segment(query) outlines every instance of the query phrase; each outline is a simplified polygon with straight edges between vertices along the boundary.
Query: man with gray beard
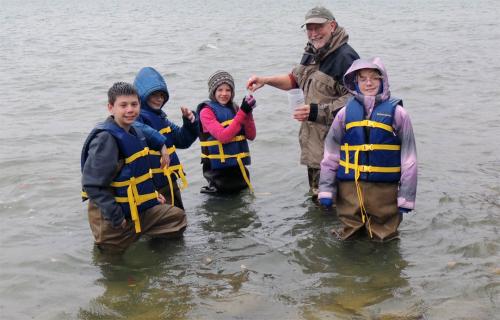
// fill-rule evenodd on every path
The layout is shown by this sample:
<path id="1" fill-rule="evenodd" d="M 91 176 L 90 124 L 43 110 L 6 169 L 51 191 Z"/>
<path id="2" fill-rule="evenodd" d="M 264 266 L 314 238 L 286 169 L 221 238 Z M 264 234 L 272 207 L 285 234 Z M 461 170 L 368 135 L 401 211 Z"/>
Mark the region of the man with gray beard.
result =
<path id="1" fill-rule="evenodd" d="M 305 104 L 296 108 L 293 115 L 294 119 L 300 121 L 299 141 L 301 149 L 301 164 L 307 166 L 309 185 L 309 193 L 314 201 L 317 201 L 320 164 L 323 157 L 324 141 L 330 126 L 338 110 L 344 106 L 350 95 L 343 85 L 343 76 L 354 60 L 359 59 L 359 55 L 348 44 L 348 35 L 344 28 L 340 27 L 331 12 L 323 7 L 314 7 L 305 14 L 305 23 L 301 26 L 306 28 L 308 40 L 300 64 L 293 68 L 289 74 L 269 76 L 251 76 L 247 83 L 247 89 L 253 92 L 266 84 L 282 90 L 287 90 L 298 88 L 304 90 Z"/>

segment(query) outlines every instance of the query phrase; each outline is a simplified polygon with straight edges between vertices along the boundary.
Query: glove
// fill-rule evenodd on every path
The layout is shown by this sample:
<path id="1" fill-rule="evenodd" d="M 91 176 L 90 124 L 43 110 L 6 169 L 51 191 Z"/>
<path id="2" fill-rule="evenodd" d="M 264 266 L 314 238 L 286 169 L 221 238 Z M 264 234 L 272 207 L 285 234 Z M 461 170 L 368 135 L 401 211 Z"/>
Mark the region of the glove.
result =
<path id="1" fill-rule="evenodd" d="M 413 210 L 401 207 L 398 207 L 399 213 L 402 214 L 408 213 Z"/>
<path id="2" fill-rule="evenodd" d="M 244 98 L 243 98 L 240 109 L 242 110 L 247 114 L 251 112 L 255 106 L 256 104 L 256 102 L 252 95 L 248 95 Z"/>
<path id="3" fill-rule="evenodd" d="M 321 205 L 327 208 L 329 208 L 333 206 L 333 200 L 330 198 L 319 198 L 319 201 Z"/>

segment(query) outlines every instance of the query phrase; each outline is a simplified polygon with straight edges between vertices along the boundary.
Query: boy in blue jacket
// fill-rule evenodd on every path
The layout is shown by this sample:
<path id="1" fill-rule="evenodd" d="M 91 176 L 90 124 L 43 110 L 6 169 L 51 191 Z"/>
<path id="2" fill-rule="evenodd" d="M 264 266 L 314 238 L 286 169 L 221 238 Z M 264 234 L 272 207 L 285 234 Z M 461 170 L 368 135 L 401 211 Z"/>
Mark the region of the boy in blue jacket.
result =
<path id="1" fill-rule="evenodd" d="M 104 122 L 97 125 L 89 135 L 84 144 L 81 158 L 82 180 L 82 195 L 84 200 L 89 199 L 88 212 L 89 223 L 98 248 L 124 250 L 143 234 L 156 238 L 170 238 L 182 236 L 187 224 L 186 216 L 183 210 L 166 204 L 164 197 L 158 194 L 152 178 L 149 158 L 150 148 L 163 155 L 163 166 L 169 161 L 165 145 L 165 138 L 146 125 L 134 122 L 140 113 L 140 105 L 137 92 L 131 84 L 118 81 L 108 90 L 108 109 L 111 115 Z"/>
<path id="2" fill-rule="evenodd" d="M 141 111 L 138 121 L 146 124 L 163 134 L 167 141 L 166 144 L 168 152 L 170 156 L 170 163 L 167 169 L 161 169 L 160 166 L 159 154 L 153 154 L 151 157 L 155 184 L 160 193 L 165 196 L 167 202 L 179 208 L 184 209 L 180 191 L 177 182 L 177 178 L 182 181 L 183 188 L 187 186 L 184 170 L 182 165 L 176 152 L 176 148 L 185 149 L 191 146 L 198 136 L 199 124 L 196 113 L 185 107 L 181 107 L 183 123 L 181 128 L 168 119 L 166 114 L 162 109 L 168 100 L 169 96 L 168 88 L 164 79 L 158 71 L 151 67 L 146 67 L 141 69 L 134 79 L 134 86 L 137 88 L 141 104 Z"/>

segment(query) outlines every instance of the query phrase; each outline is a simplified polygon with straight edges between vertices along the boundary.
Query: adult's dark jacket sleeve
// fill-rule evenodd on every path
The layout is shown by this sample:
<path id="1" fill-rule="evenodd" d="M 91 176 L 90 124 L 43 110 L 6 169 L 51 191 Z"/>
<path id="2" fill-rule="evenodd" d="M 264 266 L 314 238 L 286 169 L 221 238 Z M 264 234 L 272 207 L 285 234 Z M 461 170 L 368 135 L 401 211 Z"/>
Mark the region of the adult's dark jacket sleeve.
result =
<path id="1" fill-rule="evenodd" d="M 148 125 L 144 123 L 139 121 L 135 121 L 133 125 L 134 129 L 140 129 L 144 136 L 145 136 L 147 145 L 152 149 L 157 151 L 161 151 L 161 150 L 164 145 L 166 141 L 166 138 L 156 130 Z"/>

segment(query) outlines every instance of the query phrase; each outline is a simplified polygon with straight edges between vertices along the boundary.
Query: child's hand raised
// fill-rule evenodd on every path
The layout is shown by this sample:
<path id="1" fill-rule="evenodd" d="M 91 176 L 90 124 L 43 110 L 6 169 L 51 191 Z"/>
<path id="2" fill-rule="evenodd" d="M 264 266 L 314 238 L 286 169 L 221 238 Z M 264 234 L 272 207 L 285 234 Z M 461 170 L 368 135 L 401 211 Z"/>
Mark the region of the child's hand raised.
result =
<path id="1" fill-rule="evenodd" d="M 256 102 L 253 96 L 250 94 L 243 98 L 240 108 L 247 114 L 251 112 L 256 105 Z"/>
<path id="2" fill-rule="evenodd" d="M 182 113 L 182 116 L 186 118 L 192 123 L 194 122 L 195 118 L 194 114 L 193 113 L 189 108 L 181 106 L 180 108 Z"/>
<path id="3" fill-rule="evenodd" d="M 158 197 L 157 198 L 158 202 L 160 202 L 160 204 L 164 204 L 166 203 L 166 199 L 165 198 L 162 194 L 158 193 Z"/>
<path id="4" fill-rule="evenodd" d="M 170 163 L 170 157 L 168 153 L 167 147 L 164 144 L 160 152 L 161 153 L 160 164 L 160 168 L 163 168 L 161 169 L 168 167 Z"/>

